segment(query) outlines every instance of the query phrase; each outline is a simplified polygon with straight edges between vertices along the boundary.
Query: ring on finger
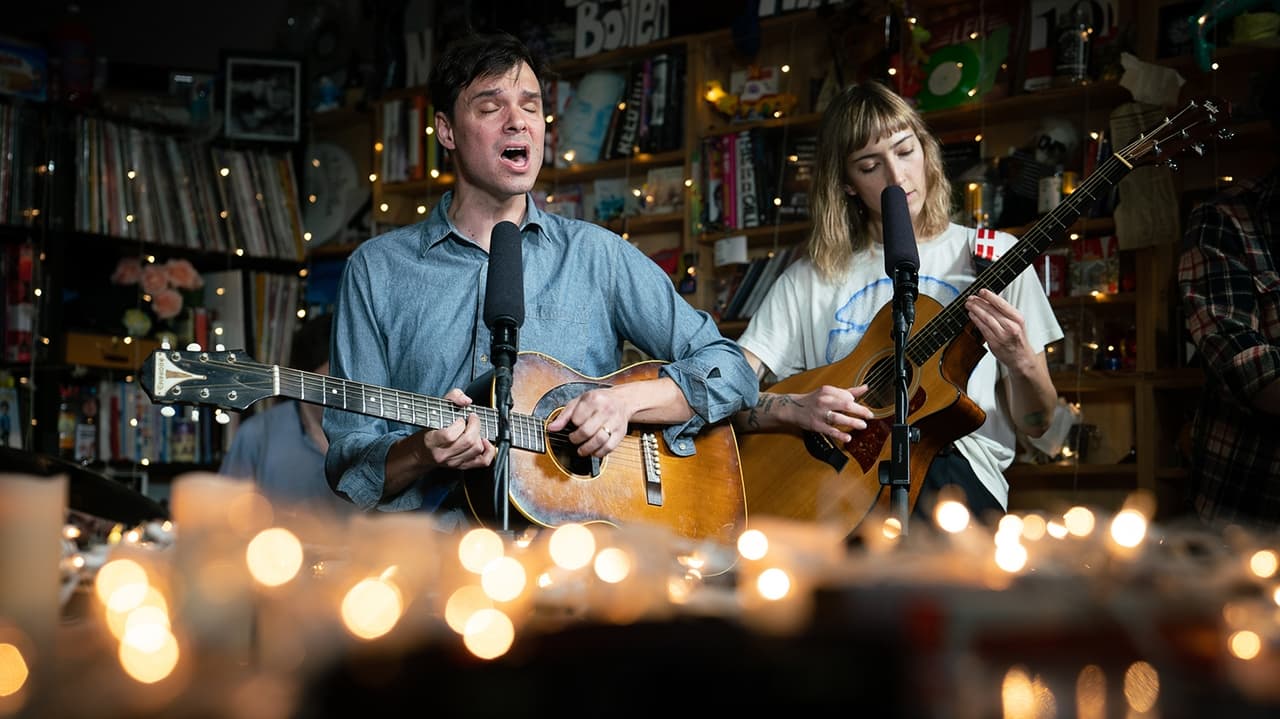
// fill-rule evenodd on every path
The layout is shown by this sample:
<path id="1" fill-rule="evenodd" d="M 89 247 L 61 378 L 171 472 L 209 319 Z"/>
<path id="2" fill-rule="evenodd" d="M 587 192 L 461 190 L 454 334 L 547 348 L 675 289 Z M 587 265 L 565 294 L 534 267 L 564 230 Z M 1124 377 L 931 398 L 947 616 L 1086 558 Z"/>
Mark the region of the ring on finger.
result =
<path id="1" fill-rule="evenodd" d="M 826 423 L 831 424 L 833 420 L 833 411 L 829 409 L 826 413 L 825 418 Z"/>

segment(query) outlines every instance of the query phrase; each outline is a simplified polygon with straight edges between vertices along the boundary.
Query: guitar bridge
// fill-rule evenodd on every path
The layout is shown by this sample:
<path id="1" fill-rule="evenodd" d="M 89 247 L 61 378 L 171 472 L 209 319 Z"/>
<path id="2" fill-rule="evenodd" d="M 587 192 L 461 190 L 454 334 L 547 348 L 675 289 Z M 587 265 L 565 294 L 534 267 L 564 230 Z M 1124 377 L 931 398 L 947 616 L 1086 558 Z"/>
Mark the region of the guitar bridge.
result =
<path id="1" fill-rule="evenodd" d="M 640 435 L 640 444 L 647 503 L 652 506 L 662 506 L 663 502 L 660 455 L 658 449 L 658 439 L 654 433 L 645 432 Z"/>
<path id="2" fill-rule="evenodd" d="M 815 432 L 804 432 L 804 443 L 807 450 L 814 458 L 831 466 L 838 473 L 842 471 L 848 461 L 848 457 L 826 436 Z"/>

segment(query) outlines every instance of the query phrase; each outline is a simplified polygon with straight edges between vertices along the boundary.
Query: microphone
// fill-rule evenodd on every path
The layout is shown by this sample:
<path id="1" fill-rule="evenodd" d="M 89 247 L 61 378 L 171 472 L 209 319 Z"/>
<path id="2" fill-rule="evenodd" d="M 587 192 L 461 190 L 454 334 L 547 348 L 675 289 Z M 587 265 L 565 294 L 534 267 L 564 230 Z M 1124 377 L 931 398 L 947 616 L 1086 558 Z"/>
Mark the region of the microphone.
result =
<path id="1" fill-rule="evenodd" d="M 891 185 L 882 190 L 881 213 L 886 274 L 894 281 L 895 307 L 899 309 L 902 320 L 908 328 L 914 320 L 915 309 L 914 304 L 918 291 L 919 254 L 905 193 L 900 186 Z"/>
<path id="2" fill-rule="evenodd" d="M 890 185 L 883 190 L 881 200 L 881 212 L 886 270 L 886 274 L 897 282 L 897 276 L 900 270 L 906 270 L 914 274 L 918 272 L 919 264 L 919 255 L 909 210 L 905 193 L 900 186 Z M 916 288 L 912 285 L 913 298 Z"/>
<path id="3" fill-rule="evenodd" d="M 491 358 L 495 367 L 510 367 L 515 364 L 518 347 L 517 329 L 522 326 L 525 314 L 522 257 L 522 238 L 518 227 L 513 222 L 505 221 L 497 224 L 492 231 L 489 252 L 489 262 L 483 319 L 492 336 Z"/>
<path id="4" fill-rule="evenodd" d="M 494 226 L 491 234 L 483 318 L 491 333 L 490 357 L 494 367 L 494 403 L 498 416 L 494 464 L 494 510 L 501 517 L 503 532 L 509 529 L 509 495 L 510 481 L 508 457 L 512 443 L 510 419 L 514 378 L 513 367 L 518 355 L 518 329 L 523 323 L 525 314 L 522 257 L 522 237 L 519 229 L 513 222 L 503 221 Z"/>

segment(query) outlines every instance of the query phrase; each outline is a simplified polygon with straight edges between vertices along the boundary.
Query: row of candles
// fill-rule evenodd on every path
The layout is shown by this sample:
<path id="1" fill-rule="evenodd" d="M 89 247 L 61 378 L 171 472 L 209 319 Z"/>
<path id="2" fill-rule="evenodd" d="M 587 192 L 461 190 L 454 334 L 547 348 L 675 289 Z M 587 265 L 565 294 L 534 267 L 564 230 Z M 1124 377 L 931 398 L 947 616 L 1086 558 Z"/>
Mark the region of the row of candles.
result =
<path id="1" fill-rule="evenodd" d="M 1059 514 L 1007 514 L 992 527 L 975 521 L 959 501 L 939 501 L 931 526 L 915 526 L 906 535 L 893 517 L 870 517 L 852 544 L 834 527 L 753 516 L 734 548 L 693 542 L 658 527 L 571 524 L 504 535 L 481 527 L 461 534 L 443 532 L 423 513 L 360 515 L 343 522 L 279 513 L 248 483 L 198 472 L 174 480 L 172 521 L 117 532 L 106 544 L 91 546 L 66 520 L 66 479 L 7 477 L 0 486 L 0 718 L 53 701 L 66 716 L 88 715 L 109 694 L 125 713 L 182 705 L 186 711 L 233 711 L 239 692 L 210 690 L 210 675 L 237 687 L 271 685 L 285 698 L 264 716 L 284 716 L 307 682 L 339 656 L 361 646 L 388 651 L 431 642 L 454 643 L 479 660 L 500 660 L 524 636 L 583 621 L 623 624 L 690 614 L 726 617 L 754 631 L 786 636 L 810 627 L 817 589 L 918 586 L 945 598 L 952 591 L 1032 600 L 1049 608 L 1104 589 L 1149 606 L 1146 621 L 1154 622 L 1174 606 L 1212 617 L 1230 673 L 1245 694 L 1276 701 L 1269 677 L 1280 667 L 1280 557 L 1273 538 L 1238 530 L 1223 533 L 1151 526 L 1149 505 L 1140 495 L 1116 513 L 1074 506 Z M 1005 716 L 1019 716 L 1017 697 L 1045 690 L 1025 667 L 1010 665 L 1000 676 Z M 85 609 L 75 617 L 59 594 L 59 578 L 69 573 L 80 583 Z M 74 677 L 81 687 L 89 666 L 99 686 L 68 694 L 53 690 Z M 1124 681 L 1158 672 L 1151 663 L 1133 664 Z M 1157 702 L 1145 680 L 1148 693 L 1128 699 L 1134 708 Z M 1080 682 L 1096 680 L 1097 665 L 1080 666 Z"/>

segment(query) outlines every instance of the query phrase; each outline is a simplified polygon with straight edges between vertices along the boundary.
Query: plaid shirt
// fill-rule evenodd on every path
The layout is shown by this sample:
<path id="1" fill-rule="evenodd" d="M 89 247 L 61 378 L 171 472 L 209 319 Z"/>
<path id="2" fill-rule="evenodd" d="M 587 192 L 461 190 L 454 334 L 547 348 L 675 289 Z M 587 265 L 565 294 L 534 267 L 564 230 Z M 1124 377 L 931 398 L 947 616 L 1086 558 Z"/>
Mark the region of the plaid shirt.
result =
<path id="1" fill-rule="evenodd" d="M 1280 419 L 1253 408 L 1250 401 L 1261 389 L 1280 379 L 1280 215 L 1280 174 L 1279 170 L 1258 183 L 1234 187 L 1192 211 L 1177 274 L 1187 320 L 1187 328 L 1202 357 L 1207 375 L 1192 429 L 1192 486 L 1194 506 L 1203 520 L 1219 526 L 1232 523 L 1259 528 L 1280 528 Z"/>

